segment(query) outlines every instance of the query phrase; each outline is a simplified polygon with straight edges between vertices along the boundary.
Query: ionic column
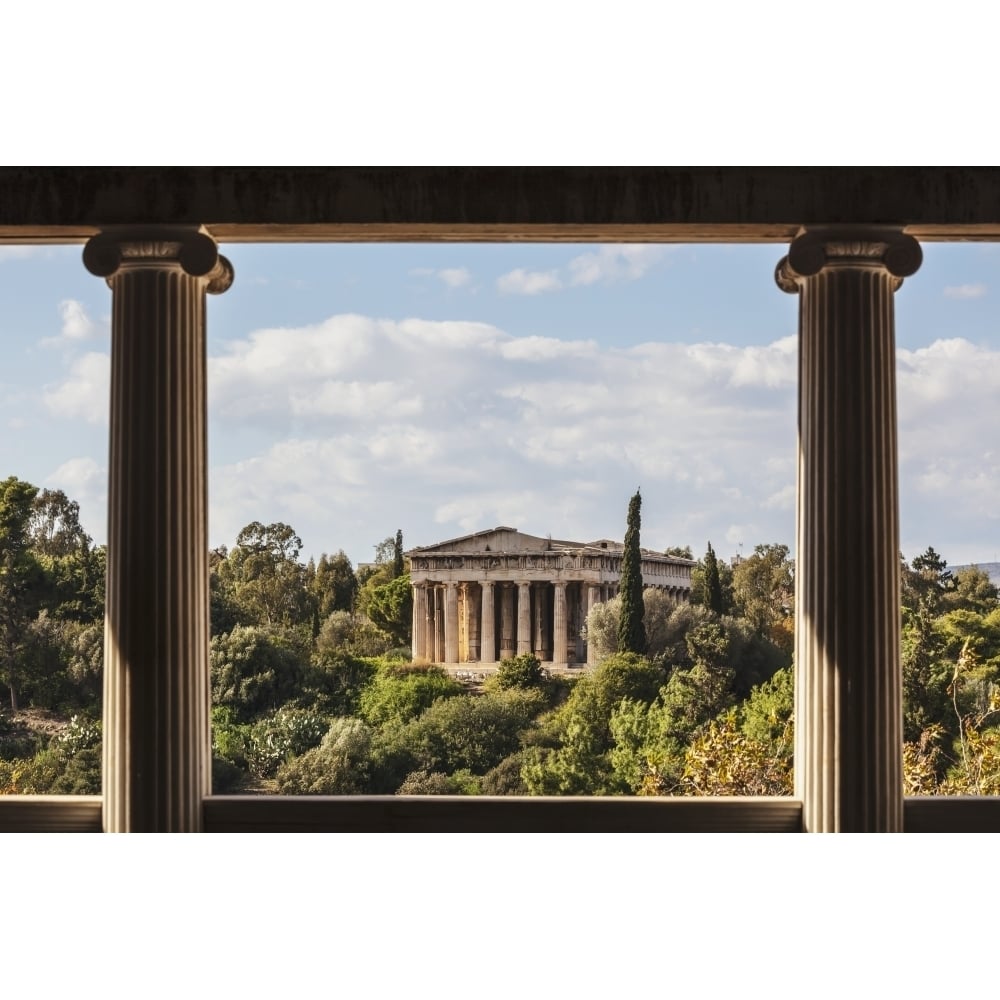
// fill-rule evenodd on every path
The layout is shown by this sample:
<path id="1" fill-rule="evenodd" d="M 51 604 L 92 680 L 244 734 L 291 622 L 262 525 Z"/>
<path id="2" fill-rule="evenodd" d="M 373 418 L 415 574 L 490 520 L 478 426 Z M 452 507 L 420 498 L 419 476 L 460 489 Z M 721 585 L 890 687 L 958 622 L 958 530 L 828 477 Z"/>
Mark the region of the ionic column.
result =
<path id="1" fill-rule="evenodd" d="M 553 611 L 553 641 L 552 660 L 554 664 L 564 665 L 568 662 L 567 641 L 567 623 L 566 586 L 565 582 L 555 581 L 554 586 Z"/>
<path id="2" fill-rule="evenodd" d="M 895 364 L 893 295 L 903 277 L 914 273 L 922 262 L 919 244 L 897 230 L 826 228 L 807 231 L 796 238 L 775 273 L 780 288 L 799 294 L 799 439 L 796 595 L 796 731 L 795 794 L 802 799 L 806 831 L 899 831 L 902 827 L 902 748 Z"/>
<path id="3" fill-rule="evenodd" d="M 414 660 L 423 659 L 426 655 L 426 640 L 427 636 L 426 627 L 427 614 L 425 585 L 421 583 L 414 583 L 413 589 L 412 656 Z"/>
<path id="4" fill-rule="evenodd" d="M 597 604 L 600 603 L 600 586 L 591 584 L 587 586 L 587 614 L 589 619 L 590 613 Z M 596 665 L 597 659 L 596 647 L 593 641 L 588 640 L 587 645 L 587 665 L 592 666 Z"/>
<path id="5" fill-rule="evenodd" d="M 517 640 L 517 655 L 531 653 L 531 614 L 530 583 L 524 582 L 518 584 L 518 617 Z"/>
<path id="6" fill-rule="evenodd" d="M 485 664 L 491 664 L 495 662 L 495 654 L 496 646 L 495 641 L 494 606 L 494 583 L 490 581 L 482 581 L 481 648 L 480 661 Z"/>
<path id="7" fill-rule="evenodd" d="M 149 227 L 102 232 L 87 243 L 82 256 L 88 271 L 106 279 L 112 291 L 110 431 L 104 694 L 104 828 L 108 831 L 201 831 L 202 801 L 211 791 L 207 508 L 205 293 L 223 293 L 231 285 L 233 270 L 210 237 L 195 227 Z"/>
<path id="8" fill-rule="evenodd" d="M 445 646 L 444 662 L 450 664 L 458 663 L 459 640 L 458 631 L 459 624 L 458 617 L 458 591 L 457 584 L 449 581 L 445 586 L 444 642 Z"/>
<path id="9" fill-rule="evenodd" d="M 514 599 L 514 588 L 512 584 L 503 584 L 501 590 L 501 646 L 500 651 L 501 659 L 506 659 L 514 657 L 516 653 L 516 641 Z"/>

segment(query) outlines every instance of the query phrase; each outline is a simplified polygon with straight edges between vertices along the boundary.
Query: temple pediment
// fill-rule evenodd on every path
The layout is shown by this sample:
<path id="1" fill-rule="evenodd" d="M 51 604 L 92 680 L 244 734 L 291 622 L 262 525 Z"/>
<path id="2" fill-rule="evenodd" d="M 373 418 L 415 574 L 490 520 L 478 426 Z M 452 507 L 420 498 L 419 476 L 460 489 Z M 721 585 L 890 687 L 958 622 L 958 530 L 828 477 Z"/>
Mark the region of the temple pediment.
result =
<path id="1" fill-rule="evenodd" d="M 550 551 L 556 545 L 564 546 L 577 544 L 581 548 L 583 543 L 556 543 L 551 538 L 535 536 L 521 532 L 514 528 L 501 526 L 482 531 L 411 550 L 407 555 L 459 554 L 491 552 L 513 554 Z"/>

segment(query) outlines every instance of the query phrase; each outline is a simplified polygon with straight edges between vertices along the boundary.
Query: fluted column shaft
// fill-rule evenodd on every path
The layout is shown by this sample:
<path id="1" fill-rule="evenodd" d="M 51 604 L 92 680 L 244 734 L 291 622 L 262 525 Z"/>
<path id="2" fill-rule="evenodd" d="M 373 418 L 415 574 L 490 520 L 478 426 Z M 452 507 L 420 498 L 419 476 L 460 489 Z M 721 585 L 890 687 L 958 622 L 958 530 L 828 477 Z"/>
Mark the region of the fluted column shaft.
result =
<path id="1" fill-rule="evenodd" d="M 112 291 L 112 311 L 105 672 L 104 677 L 104 828 L 109 831 L 190 832 L 202 830 L 202 800 L 212 789 L 209 721 L 205 293 L 224 291 L 232 281 L 232 269 L 210 237 L 194 228 L 149 227 L 142 230 L 110 230 L 93 237 L 84 248 L 84 263 L 91 272 L 106 279 Z"/>
<path id="2" fill-rule="evenodd" d="M 598 585 L 587 585 L 587 604 L 586 608 L 588 619 L 591 611 L 599 603 L 600 589 Z M 588 632 L 587 651 L 587 666 L 595 666 L 597 661 L 596 647 Z"/>
<path id="3" fill-rule="evenodd" d="M 459 628 L 458 605 L 458 587 L 456 583 L 448 582 L 445 586 L 445 612 L 444 637 L 445 647 L 444 662 L 454 664 L 459 662 Z"/>
<path id="4" fill-rule="evenodd" d="M 893 294 L 904 276 L 916 272 L 922 256 L 914 239 L 892 230 L 845 231 L 832 228 L 805 232 L 793 242 L 776 275 L 781 288 L 800 293 L 799 432 L 796 600 L 796 795 L 801 798 L 806 831 L 899 831 L 902 827 L 902 727 L 900 649 L 898 482 Z"/>
<path id="5" fill-rule="evenodd" d="M 514 584 L 503 584 L 501 591 L 501 659 L 506 659 L 514 656 L 516 652 L 516 627 L 514 605 Z"/>
<path id="6" fill-rule="evenodd" d="M 540 660 L 547 661 L 551 653 L 548 637 L 548 586 L 545 582 L 534 583 L 534 635 L 533 650 Z"/>
<path id="7" fill-rule="evenodd" d="M 434 663 L 441 663 L 445 661 L 445 634 L 444 591 L 442 585 L 436 585 L 434 589 Z"/>
<path id="8" fill-rule="evenodd" d="M 481 601 L 478 594 L 475 594 L 475 585 L 468 583 L 464 585 L 465 595 L 465 611 L 467 626 L 467 662 L 478 662 L 480 658 L 480 609 Z"/>
<path id="9" fill-rule="evenodd" d="M 495 640 L 494 585 L 493 581 L 482 581 L 481 641 L 480 661 L 486 664 L 494 663 L 496 646 Z"/>
<path id="10" fill-rule="evenodd" d="M 414 583 L 413 588 L 412 655 L 414 660 L 421 659 L 426 656 L 427 633 L 427 594 L 426 585 L 422 583 Z"/>
<path id="11" fill-rule="evenodd" d="M 553 609 L 553 642 L 552 659 L 555 664 L 566 664 L 568 659 L 567 630 L 566 583 L 557 581 L 554 584 Z"/>
<path id="12" fill-rule="evenodd" d="M 531 653 L 531 610 L 530 583 L 524 582 L 518 584 L 518 614 L 517 637 L 517 651 L 518 655 Z"/>

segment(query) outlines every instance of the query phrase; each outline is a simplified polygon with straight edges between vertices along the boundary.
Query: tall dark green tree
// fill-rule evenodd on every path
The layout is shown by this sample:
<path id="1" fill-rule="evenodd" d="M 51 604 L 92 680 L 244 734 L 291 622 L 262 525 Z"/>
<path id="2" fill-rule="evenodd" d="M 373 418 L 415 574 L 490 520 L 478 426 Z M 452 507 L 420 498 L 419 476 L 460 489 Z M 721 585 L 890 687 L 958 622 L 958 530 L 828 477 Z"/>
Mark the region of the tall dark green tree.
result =
<path id="1" fill-rule="evenodd" d="M 620 583 L 621 609 L 618 634 L 618 651 L 644 654 L 647 644 L 644 619 L 643 585 L 641 569 L 640 530 L 641 495 L 638 490 L 629 503 Z"/>
<path id="2" fill-rule="evenodd" d="M 722 587 L 717 557 L 709 540 L 704 561 L 704 602 L 706 607 L 719 614 L 723 614 L 724 604 Z"/>
<path id="3" fill-rule="evenodd" d="M 401 529 L 398 529 L 395 536 L 393 554 L 393 564 L 392 575 L 393 579 L 401 577 L 404 572 L 403 537 Z"/>

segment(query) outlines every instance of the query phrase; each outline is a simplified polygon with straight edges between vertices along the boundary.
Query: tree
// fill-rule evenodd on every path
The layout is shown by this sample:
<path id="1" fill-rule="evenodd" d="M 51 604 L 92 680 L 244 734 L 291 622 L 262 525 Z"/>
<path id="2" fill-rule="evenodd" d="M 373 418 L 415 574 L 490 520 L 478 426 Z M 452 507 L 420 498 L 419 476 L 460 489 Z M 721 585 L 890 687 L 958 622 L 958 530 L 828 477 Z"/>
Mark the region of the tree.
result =
<path id="1" fill-rule="evenodd" d="M 733 575 L 734 596 L 740 612 L 758 635 L 769 637 L 776 641 L 782 637 L 775 635 L 775 626 L 780 627 L 782 620 L 791 618 L 793 603 L 793 567 L 788 555 L 788 546 L 780 544 L 764 544 L 756 546 L 753 554 L 741 562 L 735 569 Z"/>
<path id="2" fill-rule="evenodd" d="M 704 562 L 704 605 L 717 614 L 722 614 L 724 610 L 723 594 L 718 562 L 710 541 L 709 540 Z"/>
<path id="3" fill-rule="evenodd" d="M 412 590 L 409 574 L 404 574 L 385 583 L 372 586 L 372 580 L 366 586 L 366 610 L 369 620 L 390 637 L 394 646 L 403 647 L 410 645 L 412 629 L 413 601 Z"/>
<path id="4" fill-rule="evenodd" d="M 0 671 L 9 689 L 12 710 L 18 710 L 18 690 L 20 682 L 18 656 L 32 612 L 33 582 L 37 587 L 38 566 L 30 548 L 29 524 L 38 490 L 32 485 L 12 476 L 0 482 Z"/>
<path id="5" fill-rule="evenodd" d="M 642 654 L 646 651 L 646 635 L 644 623 L 644 611 L 640 544 L 641 496 L 638 490 L 629 503 L 620 582 L 620 594 L 622 602 L 618 634 L 618 651 Z"/>
<path id="6" fill-rule="evenodd" d="M 241 624 L 268 626 L 292 626 L 307 623 L 310 619 L 310 603 L 305 581 L 305 569 L 297 560 L 303 543 L 289 525 L 279 522 L 266 525 L 254 520 L 240 531 L 235 547 L 218 567 L 219 582 L 238 610 Z"/>
<path id="7" fill-rule="evenodd" d="M 315 605 L 318 616 L 321 621 L 325 620 L 335 611 L 352 612 L 358 588 L 358 582 L 351 563 L 345 552 L 341 550 L 331 557 L 323 553 L 309 582 L 309 589 Z"/>
<path id="8" fill-rule="evenodd" d="M 670 627 L 670 620 L 678 609 L 677 602 L 663 591 L 655 588 L 648 588 L 643 592 L 644 624 L 647 638 L 646 655 L 651 659 L 661 658 L 667 650 L 673 637 Z M 607 601 L 595 604 L 585 620 L 585 640 L 593 645 L 597 663 L 617 651 L 619 625 L 621 617 L 622 599 L 620 595 Z"/>
<path id="9" fill-rule="evenodd" d="M 404 572 L 403 537 L 401 529 L 398 529 L 395 536 L 393 552 L 393 562 L 392 575 L 394 579 L 402 576 Z"/>
<path id="10" fill-rule="evenodd" d="M 255 626 L 237 626 L 231 632 L 212 639 L 210 650 L 212 704 L 232 708 L 241 721 L 246 721 L 269 711 L 275 711 L 298 694 L 307 669 L 300 652 L 283 641 L 281 637 Z"/>
<path id="11" fill-rule="evenodd" d="M 79 503 L 70 500 L 63 491 L 43 489 L 33 499 L 28 531 L 32 548 L 40 555 L 66 557 L 88 549 L 91 540 L 79 523 Z"/>

